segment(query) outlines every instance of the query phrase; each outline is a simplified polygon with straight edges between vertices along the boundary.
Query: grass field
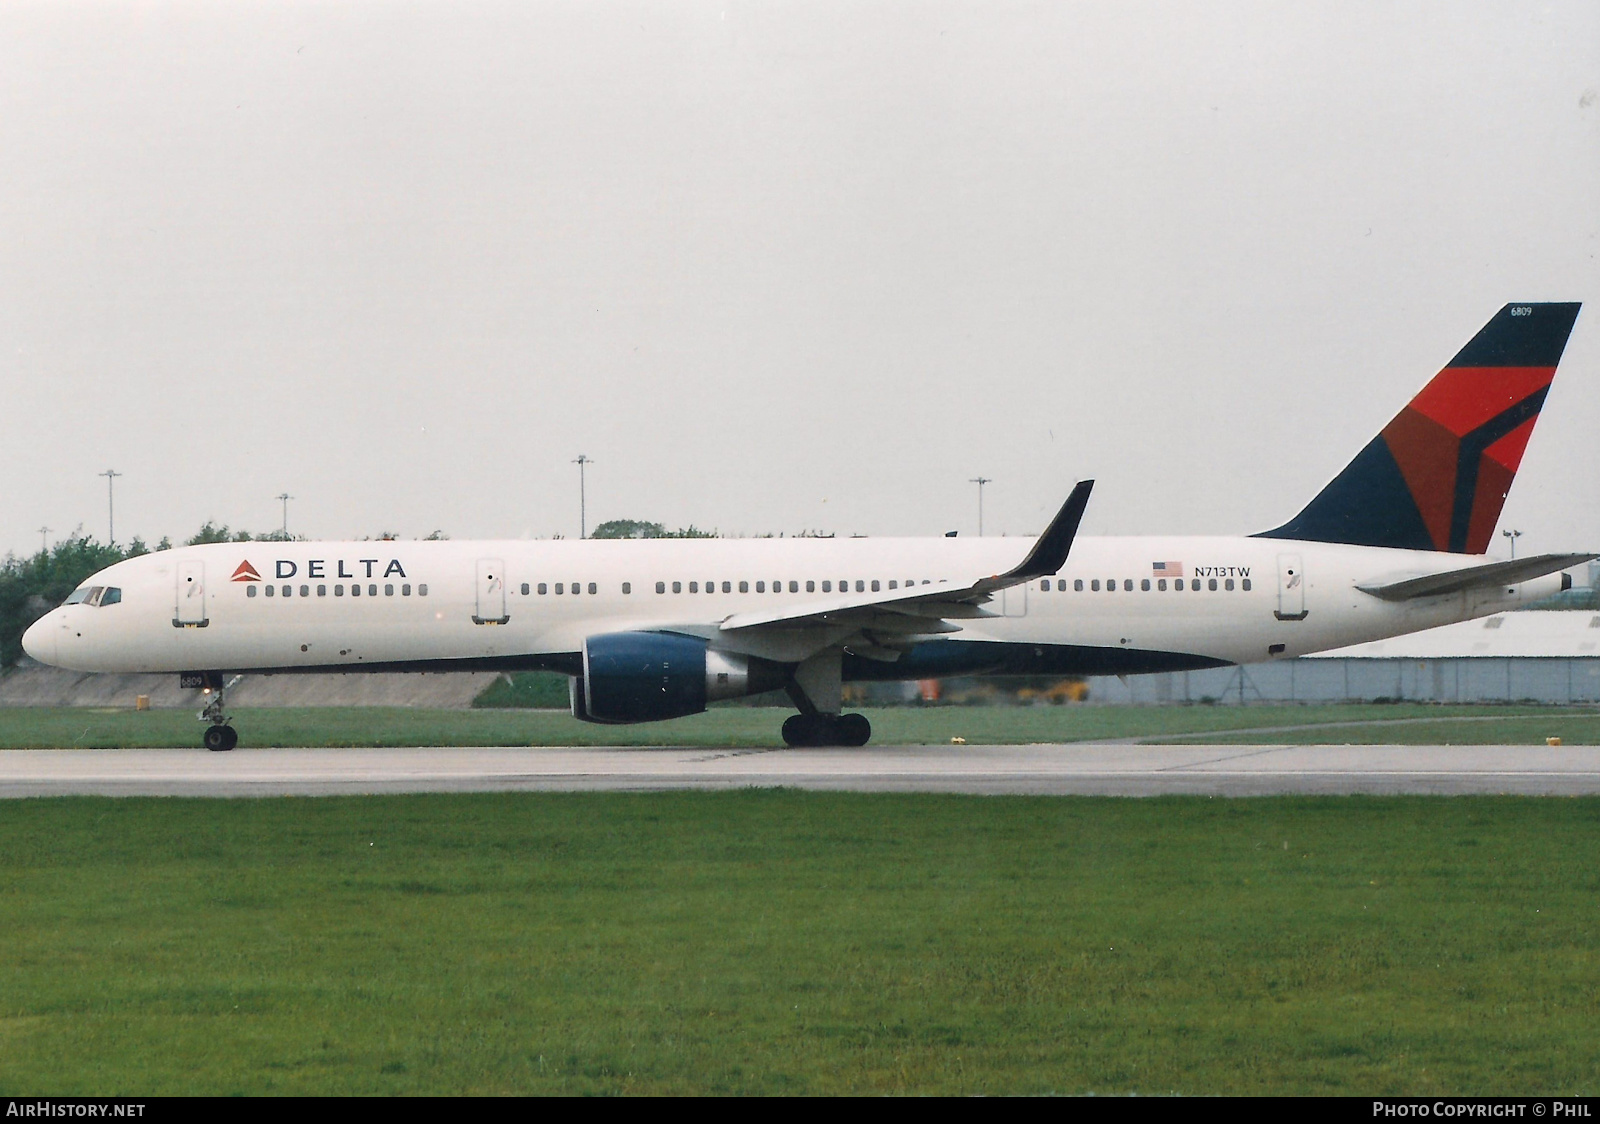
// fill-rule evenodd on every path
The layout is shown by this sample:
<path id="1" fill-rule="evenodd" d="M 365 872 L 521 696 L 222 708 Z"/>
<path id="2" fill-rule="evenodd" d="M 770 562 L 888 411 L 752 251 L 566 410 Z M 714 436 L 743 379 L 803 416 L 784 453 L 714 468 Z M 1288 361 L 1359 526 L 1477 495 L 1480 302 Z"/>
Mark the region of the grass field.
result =
<path id="1" fill-rule="evenodd" d="M 1183 707 L 1115 707 L 1111 706 L 890 708 L 869 710 L 876 744 L 935 744 L 960 736 L 973 744 L 1130 740 L 1229 741 L 1243 743 L 1308 743 L 1541 744 L 1551 735 L 1575 745 L 1600 744 L 1600 711 L 1586 708 L 1526 706 L 1348 705 L 1315 706 Z M 452 711 L 393 708 L 282 708 L 234 711 L 243 747 L 257 746 L 705 745 L 777 746 L 784 710 L 733 706 L 670 722 L 625 726 L 597 726 L 576 721 L 563 712 L 499 709 Z M 77 708 L 0 708 L 0 748 L 193 747 L 204 729 L 190 711 L 147 711 Z"/>
<path id="2" fill-rule="evenodd" d="M 5 802 L 0 817 L 0 1094 L 325 1093 L 1076 1093 L 1589 1094 L 1599 1093 L 1600 800 L 1472 798 L 1101 799 L 751 793 L 424 796 L 230 801 L 75 798 Z"/>

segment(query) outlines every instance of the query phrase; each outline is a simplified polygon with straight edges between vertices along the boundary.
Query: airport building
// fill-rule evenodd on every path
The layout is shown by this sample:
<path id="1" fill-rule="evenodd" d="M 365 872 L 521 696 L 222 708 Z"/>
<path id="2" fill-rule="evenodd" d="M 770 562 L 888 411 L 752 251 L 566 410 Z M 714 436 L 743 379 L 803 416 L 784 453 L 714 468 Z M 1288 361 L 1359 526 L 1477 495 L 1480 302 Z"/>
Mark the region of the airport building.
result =
<path id="1" fill-rule="evenodd" d="M 1581 609 L 1507 613 L 1301 658 L 1235 667 L 1128 677 L 1093 677 L 1087 682 L 1090 703 L 1187 703 L 1324 702 L 1384 700 L 1456 703 L 1533 701 L 1556 704 L 1600 702 L 1600 611 Z"/>

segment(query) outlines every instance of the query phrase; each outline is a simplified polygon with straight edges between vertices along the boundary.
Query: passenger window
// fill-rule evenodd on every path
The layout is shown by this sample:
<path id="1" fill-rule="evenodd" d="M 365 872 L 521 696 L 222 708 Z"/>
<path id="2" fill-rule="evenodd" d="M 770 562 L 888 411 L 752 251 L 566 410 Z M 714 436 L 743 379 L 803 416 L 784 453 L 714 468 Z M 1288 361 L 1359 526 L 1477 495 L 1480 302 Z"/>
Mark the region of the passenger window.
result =
<path id="1" fill-rule="evenodd" d="M 833 584 L 831 580 L 824 580 L 822 583 L 822 592 L 832 592 L 832 588 Z"/>
<path id="2" fill-rule="evenodd" d="M 864 582 L 859 579 L 855 581 L 855 592 L 864 592 Z"/>
<path id="3" fill-rule="evenodd" d="M 411 596 L 412 590 L 411 586 L 409 583 L 401 585 L 401 595 L 407 597 Z M 320 591 L 324 587 L 319 587 L 319 595 L 321 595 Z"/>
<path id="4" fill-rule="evenodd" d="M 1140 585 L 1141 591 L 1150 591 L 1152 587 L 1150 579 L 1142 579 Z"/>
<path id="5" fill-rule="evenodd" d="M 747 580 L 743 580 L 738 583 L 739 592 L 744 593 L 749 593 L 749 584 Z"/>
<path id="6" fill-rule="evenodd" d="M 621 592 L 625 595 L 631 594 L 631 582 L 623 582 L 621 586 Z"/>
<path id="7" fill-rule="evenodd" d="M 247 586 L 246 594 L 248 598 L 257 596 L 257 588 L 253 583 Z"/>
<path id="8" fill-rule="evenodd" d="M 871 591 L 876 592 L 880 592 L 880 584 L 878 580 L 874 579 L 870 584 Z"/>
<path id="9" fill-rule="evenodd" d="M 310 589 L 309 585 L 301 585 L 299 591 L 299 596 L 304 597 L 310 597 Z"/>
<path id="10" fill-rule="evenodd" d="M 271 585 L 265 585 L 264 590 L 265 596 L 270 597 L 275 596 L 275 587 Z"/>
<path id="11" fill-rule="evenodd" d="M 1196 578 L 1191 579 L 1190 586 L 1191 591 L 1199 591 L 1201 588 L 1201 584 L 1200 579 Z"/>
<path id="12" fill-rule="evenodd" d="M 1073 585 L 1074 591 L 1081 592 L 1084 588 L 1084 583 L 1082 579 L 1075 579 Z"/>
<path id="13" fill-rule="evenodd" d="M 682 592 L 682 584 L 679 580 L 672 583 L 672 591 L 674 594 L 678 594 Z"/>
<path id="14" fill-rule="evenodd" d="M 336 584 L 334 587 L 334 597 L 342 597 L 345 591 L 343 584 Z"/>
<path id="15" fill-rule="evenodd" d="M 590 582 L 587 591 L 590 595 L 595 595 L 597 592 L 597 583 Z"/>
<path id="16" fill-rule="evenodd" d="M 324 583 L 317 586 L 317 597 L 323 597 L 327 596 L 327 587 Z M 409 585 L 405 589 L 407 594 L 409 594 Z"/>
<path id="17" fill-rule="evenodd" d="M 716 592 L 716 585 L 715 581 L 707 581 L 704 586 L 706 594 L 711 594 Z"/>
<path id="18" fill-rule="evenodd" d="M 1208 589 L 1211 591 L 1216 591 L 1218 587 L 1217 579 L 1211 578 L 1208 582 Z"/>
<path id="19" fill-rule="evenodd" d="M 377 585 L 375 584 L 369 584 L 368 589 L 368 596 L 377 596 Z"/>
<path id="20" fill-rule="evenodd" d="M 1042 582 L 1041 589 L 1044 592 L 1048 592 L 1052 590 L 1051 582 L 1047 579 Z"/>
<path id="21" fill-rule="evenodd" d="M 548 592 L 548 585 L 545 583 L 538 583 L 536 587 L 537 593 L 540 595 L 546 595 Z"/>
<path id="22" fill-rule="evenodd" d="M 1231 578 L 1225 580 L 1224 585 L 1225 590 L 1230 591 L 1234 590 L 1234 580 Z"/>
<path id="23" fill-rule="evenodd" d="M 418 585 L 418 596 L 428 596 L 428 586 L 425 582 Z"/>
<path id="24" fill-rule="evenodd" d="M 563 595 L 565 586 L 564 583 L 555 583 L 554 588 L 554 593 L 557 595 Z"/>
<path id="25" fill-rule="evenodd" d="M 789 580 L 789 592 L 794 593 L 799 592 L 798 582 L 794 580 Z"/>
<path id="26" fill-rule="evenodd" d="M 1091 579 L 1091 591 L 1099 591 L 1101 587 L 1101 583 L 1099 579 Z"/>
<path id="27" fill-rule="evenodd" d="M 816 591 L 816 584 L 814 580 L 806 580 L 806 592 L 811 593 Z"/>
<path id="28" fill-rule="evenodd" d="M 384 595 L 390 597 L 394 596 L 395 586 L 387 583 L 384 586 Z"/>
<path id="29" fill-rule="evenodd" d="M 520 587 L 521 596 L 528 596 L 530 593 L 530 587 L 529 583 L 522 583 Z"/>
<path id="30" fill-rule="evenodd" d="M 699 583 L 695 581 L 691 581 L 689 584 L 688 589 L 691 594 L 698 593 L 699 591 Z"/>
<path id="31" fill-rule="evenodd" d="M 756 593 L 764 593 L 766 590 L 766 583 L 763 581 L 756 581 Z"/>
<path id="32" fill-rule="evenodd" d="M 1243 578 L 1241 581 L 1241 587 L 1242 591 L 1250 591 L 1252 587 L 1250 578 Z"/>
<path id="33" fill-rule="evenodd" d="M 1124 591 L 1132 592 L 1134 587 L 1132 579 L 1124 579 L 1123 585 Z"/>
<path id="34" fill-rule="evenodd" d="M 293 586 L 286 584 L 284 584 L 281 591 L 283 597 L 291 597 L 293 592 Z"/>
<path id="35" fill-rule="evenodd" d="M 891 590 L 894 590 L 898 588 L 898 580 L 890 580 L 887 587 Z"/>
<path id="36" fill-rule="evenodd" d="M 782 593 L 782 581 L 774 581 L 772 584 L 772 591 L 775 593 Z"/>
<path id="37" fill-rule="evenodd" d="M 582 586 L 580 582 L 572 582 L 570 585 L 570 593 L 575 596 L 581 594 L 582 590 Z"/>
<path id="38" fill-rule="evenodd" d="M 1157 587 L 1158 591 L 1166 591 L 1168 587 L 1167 583 L 1167 579 L 1163 578 L 1157 580 Z"/>

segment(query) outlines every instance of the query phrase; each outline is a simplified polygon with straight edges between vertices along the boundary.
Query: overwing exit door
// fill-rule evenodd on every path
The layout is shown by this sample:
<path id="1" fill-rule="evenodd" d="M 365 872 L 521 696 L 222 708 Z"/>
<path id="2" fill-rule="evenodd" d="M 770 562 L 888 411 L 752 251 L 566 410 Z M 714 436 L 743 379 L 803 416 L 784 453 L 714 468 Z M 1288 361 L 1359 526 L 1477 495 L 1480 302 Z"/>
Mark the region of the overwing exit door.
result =
<path id="1" fill-rule="evenodd" d="M 476 612 L 472 619 L 475 624 L 486 625 L 498 625 L 508 622 L 506 586 L 503 561 L 496 559 L 481 559 L 477 561 Z"/>

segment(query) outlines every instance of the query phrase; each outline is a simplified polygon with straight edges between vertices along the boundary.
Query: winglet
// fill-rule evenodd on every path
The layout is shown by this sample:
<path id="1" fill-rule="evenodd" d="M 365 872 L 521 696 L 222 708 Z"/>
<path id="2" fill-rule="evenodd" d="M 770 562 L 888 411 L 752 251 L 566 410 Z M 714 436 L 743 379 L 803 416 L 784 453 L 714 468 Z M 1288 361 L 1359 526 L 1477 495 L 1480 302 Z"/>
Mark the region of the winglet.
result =
<path id="1" fill-rule="evenodd" d="M 990 581 L 996 583 L 996 587 L 1015 585 L 1039 577 L 1056 574 L 1065 563 L 1087 505 L 1094 482 L 1092 479 L 1078 482 L 1058 513 L 1027 555 L 1018 566 Z"/>

